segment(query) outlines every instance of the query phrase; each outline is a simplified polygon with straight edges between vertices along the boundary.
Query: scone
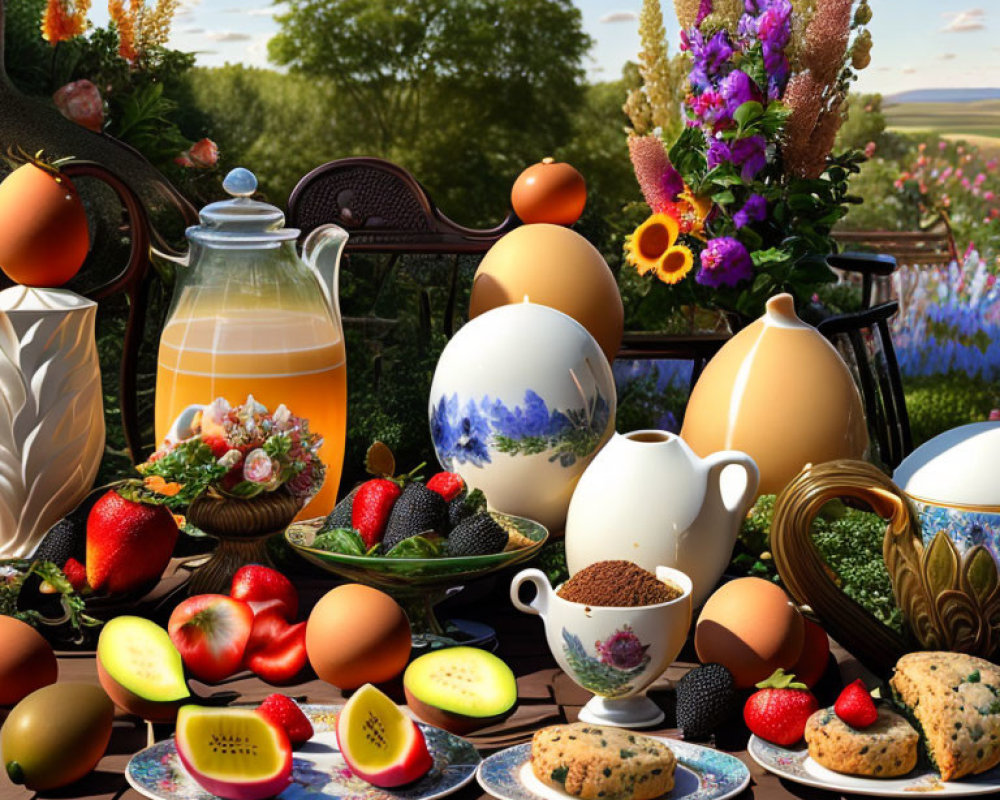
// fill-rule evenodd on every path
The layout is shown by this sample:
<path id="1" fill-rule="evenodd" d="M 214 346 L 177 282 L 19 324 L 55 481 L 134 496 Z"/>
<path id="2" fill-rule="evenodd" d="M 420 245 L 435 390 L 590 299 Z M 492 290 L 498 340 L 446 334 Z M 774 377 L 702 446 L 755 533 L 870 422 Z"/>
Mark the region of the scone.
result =
<path id="1" fill-rule="evenodd" d="M 838 717 L 832 707 L 815 711 L 807 721 L 804 735 L 811 758 L 828 769 L 843 773 L 881 778 L 898 777 L 911 771 L 917 763 L 919 735 L 905 718 L 887 709 L 879 708 L 877 721 L 863 729 L 854 729 Z"/>
<path id="2" fill-rule="evenodd" d="M 1000 763 L 1000 667 L 984 659 L 964 654 L 931 651 L 910 653 L 899 659 L 890 683 L 897 697 L 910 710 L 922 729 L 928 752 L 944 780 L 954 780 L 967 775 L 985 772 Z"/>
<path id="3" fill-rule="evenodd" d="M 546 727 L 534 733 L 531 749 L 531 764 L 534 775 L 545 784 L 585 800 L 649 800 L 669 792 L 673 789 L 676 759 L 669 747 L 657 740 L 620 729 L 580 723 Z"/>

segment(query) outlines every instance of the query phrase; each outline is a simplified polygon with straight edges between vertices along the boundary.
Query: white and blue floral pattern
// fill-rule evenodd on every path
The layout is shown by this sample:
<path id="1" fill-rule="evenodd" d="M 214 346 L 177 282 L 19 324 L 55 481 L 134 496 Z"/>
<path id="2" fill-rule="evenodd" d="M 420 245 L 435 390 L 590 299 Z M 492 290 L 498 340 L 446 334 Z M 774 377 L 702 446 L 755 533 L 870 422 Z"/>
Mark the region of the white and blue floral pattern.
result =
<path id="1" fill-rule="evenodd" d="M 914 500 L 913 504 L 921 529 L 922 537 L 925 545 L 929 545 L 938 531 L 944 531 L 962 554 L 975 545 L 981 545 L 990 551 L 995 561 L 1000 565 L 1000 513 L 946 507 Z"/>
<path id="2" fill-rule="evenodd" d="M 599 391 L 595 391 L 589 407 L 559 410 L 549 409 L 544 399 L 529 388 L 525 391 L 523 403 L 510 408 L 499 399 L 487 396 L 479 399 L 461 398 L 455 393 L 441 397 L 431 410 L 431 436 L 439 458 L 447 468 L 453 469 L 455 465 L 468 463 L 478 467 L 491 463 L 493 452 L 529 455 L 548 452 L 550 461 L 568 467 L 591 454 L 605 435 L 611 415 L 609 404 Z"/>
<path id="3" fill-rule="evenodd" d="M 680 740 L 655 737 L 666 743 L 674 753 L 678 761 L 674 789 L 667 797 L 671 800 L 724 800 L 740 793 L 749 784 L 750 774 L 746 765 L 732 755 Z M 506 749 L 486 758 L 479 767 L 476 777 L 483 789 L 501 800 L 552 800 L 556 796 L 563 798 L 568 796 L 543 785 L 531 776 L 525 776 L 525 769 L 530 760 L 531 744 L 527 743 Z"/>
<path id="4" fill-rule="evenodd" d="M 434 761 L 431 770 L 418 781 L 395 789 L 380 789 L 353 775 L 346 765 L 337 748 L 334 730 L 338 708 L 321 705 L 303 705 L 302 709 L 311 720 L 316 736 L 300 750 L 294 753 L 291 785 L 278 796 L 282 800 L 313 797 L 317 800 L 434 800 L 452 793 L 471 781 L 481 760 L 475 748 L 465 740 L 435 727 L 418 722 Z M 215 796 L 201 788 L 182 766 L 176 751 L 175 742 L 173 738 L 156 743 L 133 756 L 126 769 L 126 779 L 135 790 L 154 800 L 216 800 Z"/>

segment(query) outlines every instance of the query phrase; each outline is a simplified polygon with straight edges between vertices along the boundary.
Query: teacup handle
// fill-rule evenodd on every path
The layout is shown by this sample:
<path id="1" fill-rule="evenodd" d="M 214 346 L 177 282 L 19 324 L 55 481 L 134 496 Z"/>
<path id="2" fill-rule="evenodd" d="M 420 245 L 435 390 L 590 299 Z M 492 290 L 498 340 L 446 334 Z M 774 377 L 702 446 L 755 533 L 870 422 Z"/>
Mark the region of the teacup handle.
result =
<path id="1" fill-rule="evenodd" d="M 811 524 L 827 501 L 846 496 L 863 501 L 889 523 L 882 546 L 898 604 L 900 594 L 893 568 L 898 548 L 920 548 L 920 533 L 908 504 L 901 491 L 881 470 L 866 462 L 843 459 L 805 467 L 777 496 L 771 530 L 771 550 L 781 580 L 796 602 L 812 607 L 832 637 L 850 650 L 867 666 L 878 671 L 890 671 L 901 655 L 914 649 L 914 645 L 879 622 L 864 608 L 844 594 L 831 578 L 830 569 L 817 551 L 811 536 Z"/>
<path id="2" fill-rule="evenodd" d="M 529 568 L 518 573 L 512 581 L 510 589 L 510 597 L 513 604 L 518 610 L 528 614 L 544 616 L 547 612 L 552 589 L 547 576 L 540 570 L 536 568 Z M 519 593 L 521 586 L 526 582 L 535 585 L 536 595 L 529 605 L 520 600 Z"/>

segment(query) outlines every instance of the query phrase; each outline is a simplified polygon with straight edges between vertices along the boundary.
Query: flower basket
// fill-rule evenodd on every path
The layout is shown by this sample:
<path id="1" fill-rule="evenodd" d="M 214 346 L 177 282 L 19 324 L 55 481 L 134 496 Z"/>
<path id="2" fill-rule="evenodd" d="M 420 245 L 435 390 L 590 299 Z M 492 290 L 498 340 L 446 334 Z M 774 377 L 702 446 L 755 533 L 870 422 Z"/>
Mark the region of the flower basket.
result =
<path id="1" fill-rule="evenodd" d="M 234 573 L 244 564 L 255 563 L 273 566 L 267 552 L 267 539 L 281 532 L 291 523 L 301 506 L 300 500 L 284 489 L 246 499 L 229 497 L 210 492 L 197 497 L 188 508 L 187 520 L 206 533 L 219 539 L 219 544 L 209 560 L 197 569 L 189 584 L 190 594 L 213 593 L 228 593 Z"/>

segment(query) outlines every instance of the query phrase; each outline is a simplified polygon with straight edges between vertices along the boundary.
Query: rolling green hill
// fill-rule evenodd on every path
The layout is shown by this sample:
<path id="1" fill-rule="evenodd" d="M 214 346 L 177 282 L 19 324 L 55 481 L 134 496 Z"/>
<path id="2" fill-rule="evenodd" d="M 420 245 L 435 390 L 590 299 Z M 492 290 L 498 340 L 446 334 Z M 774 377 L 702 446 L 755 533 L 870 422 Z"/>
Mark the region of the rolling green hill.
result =
<path id="1" fill-rule="evenodd" d="M 902 132 L 914 132 L 923 131 L 935 133 L 949 139 L 967 139 L 983 148 L 1000 149 L 1000 100 L 993 99 L 966 103 L 938 102 L 886 103 L 883 108 L 889 128 Z"/>

